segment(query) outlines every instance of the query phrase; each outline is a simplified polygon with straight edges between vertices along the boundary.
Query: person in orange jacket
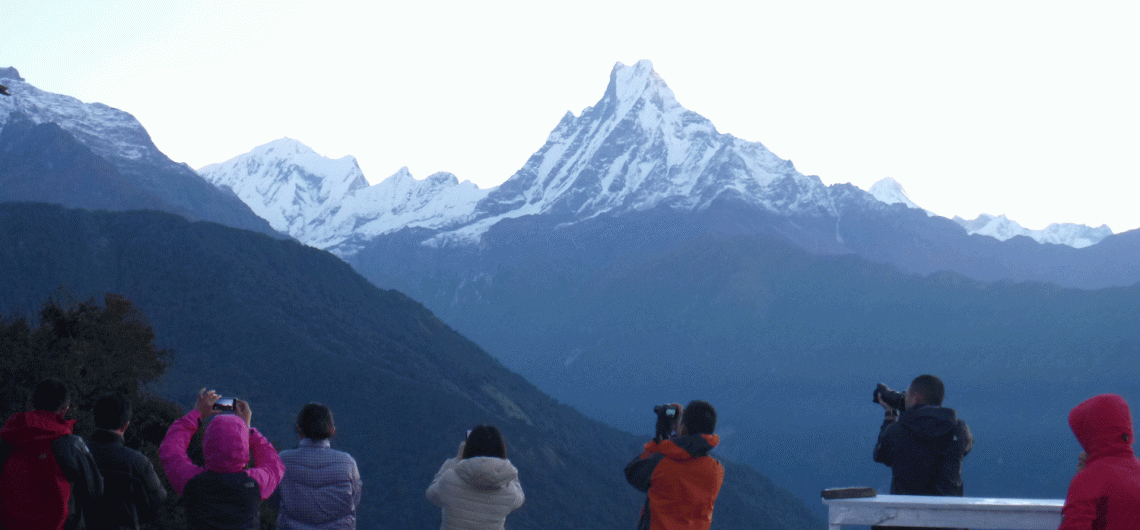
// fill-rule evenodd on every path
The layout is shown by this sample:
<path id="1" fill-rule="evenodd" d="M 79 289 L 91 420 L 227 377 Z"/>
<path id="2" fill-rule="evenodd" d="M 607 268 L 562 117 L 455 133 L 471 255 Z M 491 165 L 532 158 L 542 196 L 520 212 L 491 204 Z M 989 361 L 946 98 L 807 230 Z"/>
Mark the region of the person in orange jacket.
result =
<path id="1" fill-rule="evenodd" d="M 1076 406 L 1069 414 L 1070 426 L 1085 452 L 1081 454 L 1079 470 L 1071 482 L 1062 512 L 1063 521 L 1058 530 L 1134 530 L 1140 527 L 1140 463 L 1132 450 L 1133 436 L 1132 420 L 1128 406 L 1123 397 L 1113 394 L 1102 394 L 1089 399 Z"/>
<path id="2" fill-rule="evenodd" d="M 638 525 L 638 530 L 708 530 L 711 524 L 715 500 L 723 483 L 724 473 L 723 465 L 707 454 L 720 442 L 718 436 L 714 434 L 717 416 L 714 407 L 706 401 L 694 400 L 682 409 L 678 404 L 663 407 L 658 414 L 657 438 L 645 444 L 643 452 L 625 467 L 626 480 L 636 488 L 648 494 Z M 677 436 L 668 437 L 675 429 Z M 668 414 L 670 408 L 676 413 Z"/>

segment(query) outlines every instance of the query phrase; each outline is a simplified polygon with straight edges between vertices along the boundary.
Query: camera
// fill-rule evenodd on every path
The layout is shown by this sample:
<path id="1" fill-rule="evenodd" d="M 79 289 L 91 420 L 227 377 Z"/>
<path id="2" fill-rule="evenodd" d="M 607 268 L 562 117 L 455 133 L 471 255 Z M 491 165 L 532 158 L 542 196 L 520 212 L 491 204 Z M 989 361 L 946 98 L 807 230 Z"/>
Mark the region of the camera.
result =
<path id="1" fill-rule="evenodd" d="M 676 430 L 680 414 L 680 406 L 675 404 L 662 404 L 654 407 L 653 410 L 657 417 L 655 429 L 655 440 L 659 442 L 668 438 Z"/>
<path id="2" fill-rule="evenodd" d="M 215 410 L 226 412 L 233 412 L 235 409 L 235 398 L 229 397 L 219 397 L 212 407 Z"/>
<path id="3" fill-rule="evenodd" d="M 881 402 L 900 412 L 905 411 L 906 407 L 905 398 L 905 394 L 892 390 L 884 384 L 878 383 L 873 393 L 873 402 Z"/>

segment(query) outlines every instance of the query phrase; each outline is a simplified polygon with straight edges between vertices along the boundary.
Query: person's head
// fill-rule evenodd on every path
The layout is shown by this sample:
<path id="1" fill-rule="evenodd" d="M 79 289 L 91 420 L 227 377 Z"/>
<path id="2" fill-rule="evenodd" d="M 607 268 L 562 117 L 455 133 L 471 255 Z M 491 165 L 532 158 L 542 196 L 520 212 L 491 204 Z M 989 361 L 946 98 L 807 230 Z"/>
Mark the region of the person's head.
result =
<path id="1" fill-rule="evenodd" d="M 251 429 L 241 417 L 231 414 L 216 414 L 211 417 L 205 431 L 202 442 L 204 466 L 207 470 L 222 473 L 231 473 L 240 472 L 245 469 L 250 459 L 249 437 Z"/>
<path id="2" fill-rule="evenodd" d="M 298 433 L 305 438 L 317 441 L 328 439 L 335 435 L 335 426 L 331 409 L 325 405 L 318 403 L 309 403 L 303 407 L 297 417 L 296 426 Z"/>
<path id="3" fill-rule="evenodd" d="M 941 406 L 944 398 L 944 386 L 941 380 L 935 376 L 927 374 L 916 377 L 912 382 L 906 393 L 906 405 L 908 409 L 920 404 Z"/>
<path id="4" fill-rule="evenodd" d="M 93 413 L 96 428 L 112 431 L 119 431 L 126 427 L 131 418 L 132 408 L 129 400 L 120 394 L 106 394 L 98 399 L 95 403 Z"/>
<path id="5" fill-rule="evenodd" d="M 694 400 L 684 407 L 681 419 L 681 426 L 685 434 L 714 434 L 717 420 L 717 415 L 713 406 L 706 401 L 700 400 Z"/>
<path id="6" fill-rule="evenodd" d="M 1097 458 L 1106 453 L 1115 453 L 1130 452 L 1133 439 L 1132 417 L 1127 403 L 1122 396 L 1111 394 L 1102 394 L 1084 401 L 1072 409 L 1068 419 L 1071 428 L 1085 452 L 1089 460 Z"/>
<path id="7" fill-rule="evenodd" d="M 483 456 L 488 457 L 507 458 L 505 443 L 500 433 L 496 427 L 489 425 L 478 425 L 468 434 L 462 455 L 462 459 Z"/>
<path id="8" fill-rule="evenodd" d="M 68 409 L 70 405 L 70 393 L 66 386 L 59 380 L 54 378 L 49 378 L 40 382 L 34 389 L 31 399 L 31 406 L 35 410 L 54 412 L 61 414 L 65 413 Z"/>

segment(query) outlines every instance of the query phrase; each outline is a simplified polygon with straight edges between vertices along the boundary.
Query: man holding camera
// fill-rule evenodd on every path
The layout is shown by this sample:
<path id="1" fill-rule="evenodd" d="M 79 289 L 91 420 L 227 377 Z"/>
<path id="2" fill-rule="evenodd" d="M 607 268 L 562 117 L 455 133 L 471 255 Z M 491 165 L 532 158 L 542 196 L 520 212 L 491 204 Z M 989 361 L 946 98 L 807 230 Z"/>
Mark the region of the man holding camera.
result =
<path id="1" fill-rule="evenodd" d="M 965 422 L 959 419 L 953 409 L 942 407 L 945 385 L 934 375 L 923 375 L 913 379 L 904 396 L 883 387 L 875 392 L 875 400 L 887 411 L 873 455 L 874 460 L 892 468 L 891 494 L 906 495 L 963 496 L 963 483 L 961 477 L 961 461 L 972 448 L 973 439 Z"/>
<path id="2" fill-rule="evenodd" d="M 658 416 L 655 439 L 645 444 L 643 452 L 626 466 L 625 473 L 630 484 L 648 495 L 638 526 L 638 530 L 668 530 L 679 529 L 708 530 L 711 524 L 714 503 L 723 482 L 724 472 L 722 465 L 707 453 L 720 442 L 715 433 L 716 411 L 709 402 L 694 400 L 683 409 L 679 404 L 661 405 L 654 409 Z M 675 430 L 678 435 L 669 437 Z"/>

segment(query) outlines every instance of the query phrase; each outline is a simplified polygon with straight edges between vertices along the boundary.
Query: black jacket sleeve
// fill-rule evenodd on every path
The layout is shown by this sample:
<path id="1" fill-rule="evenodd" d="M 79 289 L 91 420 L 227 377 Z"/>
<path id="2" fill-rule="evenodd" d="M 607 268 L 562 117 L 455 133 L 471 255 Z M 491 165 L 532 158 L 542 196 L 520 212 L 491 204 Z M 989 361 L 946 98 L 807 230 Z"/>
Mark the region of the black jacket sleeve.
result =
<path id="1" fill-rule="evenodd" d="M 83 440 L 77 435 L 67 435 L 54 440 L 51 445 L 52 451 L 63 474 L 72 485 L 72 496 L 75 500 L 76 510 L 74 520 L 82 522 L 82 513 L 94 500 L 103 495 L 103 479 L 91 454 Z"/>
<path id="2" fill-rule="evenodd" d="M 897 424 L 895 420 L 888 419 L 883 422 L 880 428 L 880 433 L 875 447 L 873 451 L 873 461 L 882 463 L 888 466 L 893 466 L 894 454 L 893 448 L 894 438 L 891 427 Z"/>
<path id="3" fill-rule="evenodd" d="M 655 453 L 645 458 L 637 457 L 632 460 L 625 468 L 625 474 L 628 482 L 640 491 L 645 492 L 649 491 L 651 484 L 651 478 L 656 467 L 663 457 L 662 453 Z"/>
<path id="4" fill-rule="evenodd" d="M 136 470 L 136 478 L 140 483 L 137 488 L 135 501 L 139 522 L 145 523 L 154 521 L 157 517 L 159 507 L 168 495 L 155 471 L 152 463 L 143 456 Z"/>

